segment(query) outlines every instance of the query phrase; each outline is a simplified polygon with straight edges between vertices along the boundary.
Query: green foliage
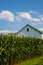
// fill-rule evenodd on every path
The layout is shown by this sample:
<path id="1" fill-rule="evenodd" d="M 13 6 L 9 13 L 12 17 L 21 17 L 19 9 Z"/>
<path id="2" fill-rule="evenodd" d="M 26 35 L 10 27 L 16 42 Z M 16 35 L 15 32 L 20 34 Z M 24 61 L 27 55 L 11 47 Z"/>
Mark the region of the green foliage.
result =
<path id="1" fill-rule="evenodd" d="M 5 64 L 9 65 L 7 64 L 11 65 L 11 63 L 15 62 L 16 63 L 20 61 L 32 58 L 35 56 L 39 55 L 43 55 L 43 40 L 39 39 L 31 38 L 27 37 L 23 38 L 25 37 L 20 38 L 22 37 L 10 36 L 5 35 L 7 36 L 5 36 L 1 35 L 0 38 L 0 61 L 1 65 L 7 65 Z"/>

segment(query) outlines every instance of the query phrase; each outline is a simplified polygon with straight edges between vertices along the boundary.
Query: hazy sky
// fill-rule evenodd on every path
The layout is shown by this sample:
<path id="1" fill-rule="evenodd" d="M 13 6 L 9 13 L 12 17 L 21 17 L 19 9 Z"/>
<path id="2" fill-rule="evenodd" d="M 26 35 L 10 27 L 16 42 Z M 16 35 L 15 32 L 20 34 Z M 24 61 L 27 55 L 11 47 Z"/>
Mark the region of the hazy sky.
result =
<path id="1" fill-rule="evenodd" d="M 18 31 L 24 26 L 27 24 L 28 24 L 34 27 L 43 31 L 43 0 L 0 0 L 0 32 L 3 31 L 8 32 L 13 31 L 11 32 L 16 31 Z"/>

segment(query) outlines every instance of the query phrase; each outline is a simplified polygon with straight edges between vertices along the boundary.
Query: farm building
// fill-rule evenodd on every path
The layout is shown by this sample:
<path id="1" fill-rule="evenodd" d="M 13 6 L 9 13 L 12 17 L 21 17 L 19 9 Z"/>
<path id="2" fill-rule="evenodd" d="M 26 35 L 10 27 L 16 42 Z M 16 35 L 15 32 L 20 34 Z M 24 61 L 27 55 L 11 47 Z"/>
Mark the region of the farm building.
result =
<path id="1" fill-rule="evenodd" d="M 43 37 L 43 33 L 35 28 L 31 26 L 28 24 L 26 25 L 20 30 L 15 34 L 19 37 L 25 36 L 23 37 L 29 37 L 40 38 L 42 39 Z"/>

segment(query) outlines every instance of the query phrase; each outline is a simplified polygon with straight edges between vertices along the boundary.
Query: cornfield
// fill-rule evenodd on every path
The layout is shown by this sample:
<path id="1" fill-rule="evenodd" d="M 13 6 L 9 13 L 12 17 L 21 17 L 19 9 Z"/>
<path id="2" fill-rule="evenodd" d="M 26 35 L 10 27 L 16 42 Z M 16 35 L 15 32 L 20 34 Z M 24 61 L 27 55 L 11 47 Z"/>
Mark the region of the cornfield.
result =
<path id="1" fill-rule="evenodd" d="M 20 38 L 22 37 L 10 36 L 5 35 L 7 36 L 5 36 L 1 35 L 0 38 L 0 65 L 13 65 L 11 64 L 15 63 L 28 59 L 32 58 L 36 56 L 40 56 L 43 55 L 43 40 L 34 38 L 24 37 Z"/>

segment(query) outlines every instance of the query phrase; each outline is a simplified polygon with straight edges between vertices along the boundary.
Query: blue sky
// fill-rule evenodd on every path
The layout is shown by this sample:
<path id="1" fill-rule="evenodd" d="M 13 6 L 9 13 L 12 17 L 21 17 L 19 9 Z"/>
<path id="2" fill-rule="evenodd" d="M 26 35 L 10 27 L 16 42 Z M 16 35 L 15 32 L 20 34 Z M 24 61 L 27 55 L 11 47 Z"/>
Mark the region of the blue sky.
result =
<path id="1" fill-rule="evenodd" d="M 38 29 L 43 31 L 43 0 L 0 0 L 0 32 L 5 31 L 3 32 L 8 32 L 12 31 L 13 32 L 18 31 L 24 26 L 27 24 L 28 24 Z"/>

